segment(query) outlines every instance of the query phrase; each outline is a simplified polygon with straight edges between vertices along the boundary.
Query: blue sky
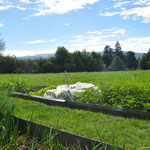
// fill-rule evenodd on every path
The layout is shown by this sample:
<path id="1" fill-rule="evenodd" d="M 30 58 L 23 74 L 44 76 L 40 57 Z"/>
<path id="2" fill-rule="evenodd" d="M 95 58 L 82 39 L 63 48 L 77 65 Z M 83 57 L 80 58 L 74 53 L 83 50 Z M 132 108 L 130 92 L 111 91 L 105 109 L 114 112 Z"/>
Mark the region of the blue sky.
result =
<path id="1" fill-rule="evenodd" d="M 55 53 L 58 46 L 64 46 L 71 52 L 77 50 L 81 50 L 85 49 L 90 52 L 94 50 L 95 51 L 102 51 L 106 45 L 111 45 L 112 49 L 118 39 L 122 47 L 122 50 L 126 51 L 130 50 L 136 52 L 147 52 L 150 47 L 150 0 L 0 0 L 0 30 L 1 36 L 6 43 L 6 49 L 2 54 L 7 54 L 19 56 L 32 55 L 43 53 Z"/>

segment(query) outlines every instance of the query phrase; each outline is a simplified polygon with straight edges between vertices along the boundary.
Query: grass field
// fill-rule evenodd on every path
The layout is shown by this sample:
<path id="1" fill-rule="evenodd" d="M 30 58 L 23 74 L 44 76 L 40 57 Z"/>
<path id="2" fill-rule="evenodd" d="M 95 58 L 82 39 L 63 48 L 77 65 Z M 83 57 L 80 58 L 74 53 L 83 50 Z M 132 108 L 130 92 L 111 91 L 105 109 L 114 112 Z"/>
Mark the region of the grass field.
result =
<path id="1" fill-rule="evenodd" d="M 100 83 L 100 82 L 115 83 L 123 83 L 123 84 L 129 81 L 136 82 L 141 84 L 150 85 L 150 70 L 146 71 L 142 71 L 128 71 L 110 72 L 88 72 L 72 73 L 68 73 L 69 80 L 71 84 L 78 82 L 84 82 L 96 84 L 96 85 Z M 65 75 L 64 73 L 57 73 L 55 74 L 52 73 L 48 74 L 0 74 L 0 82 L 8 82 L 13 80 L 17 80 L 24 81 L 29 85 L 37 86 L 40 85 L 46 86 L 53 85 L 66 84 L 66 80 Z"/>
<path id="2" fill-rule="evenodd" d="M 134 119 L 132 118 L 115 117 L 110 115 L 106 115 L 101 113 L 96 113 L 88 111 L 78 110 L 53 106 L 49 106 L 35 102 L 25 100 L 16 98 L 11 98 L 10 100 L 15 103 L 15 107 L 14 114 L 15 116 L 30 120 L 31 114 L 33 113 L 32 121 L 52 127 L 67 131 L 72 133 L 91 138 L 101 141 L 113 144 L 114 143 L 118 143 L 118 146 L 122 146 L 122 148 L 125 142 L 126 144 L 126 148 L 134 149 L 138 150 L 140 148 L 146 147 L 150 146 L 150 121 Z M 115 139 L 115 142 L 112 140 Z"/>

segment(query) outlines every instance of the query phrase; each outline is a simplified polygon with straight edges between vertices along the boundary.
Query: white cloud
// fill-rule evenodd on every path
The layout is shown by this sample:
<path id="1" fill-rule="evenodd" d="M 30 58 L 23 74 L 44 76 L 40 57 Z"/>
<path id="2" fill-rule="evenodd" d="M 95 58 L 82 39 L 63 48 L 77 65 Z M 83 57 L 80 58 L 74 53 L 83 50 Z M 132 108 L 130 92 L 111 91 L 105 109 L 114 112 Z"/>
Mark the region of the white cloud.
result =
<path id="1" fill-rule="evenodd" d="M 49 43 L 53 43 L 59 40 L 57 39 L 52 39 L 47 41 L 51 42 Z"/>
<path id="2" fill-rule="evenodd" d="M 23 11 L 27 9 L 25 7 L 21 7 L 18 5 L 13 4 L 11 1 L 4 0 L 0 0 L 0 4 L 2 4 L 0 7 L 0 11 L 2 11 L 7 10 L 11 8 L 15 8 L 20 10 L 24 10 Z"/>
<path id="3" fill-rule="evenodd" d="M 135 17 L 133 18 L 142 17 L 143 19 L 143 21 L 141 22 L 146 23 L 150 22 L 150 6 L 145 6 L 147 7 L 139 7 L 124 11 L 119 14 L 125 18 L 125 19 L 128 18 L 133 15 Z"/>
<path id="4" fill-rule="evenodd" d="M 24 7 L 16 6 L 17 9 L 25 11 L 27 9 Z"/>
<path id="5" fill-rule="evenodd" d="M 130 19 L 136 20 L 140 18 L 142 19 L 142 23 L 149 23 L 150 21 L 150 1 L 148 0 L 136 0 L 138 1 L 133 0 L 129 0 L 127 1 L 123 0 L 121 1 L 115 0 L 115 2 L 112 8 L 111 12 L 106 12 L 98 14 L 101 16 L 105 16 L 110 17 L 115 15 L 119 15 L 122 16 L 123 19 L 127 19 L 132 18 Z M 117 10 L 117 11 L 114 10 L 118 9 Z"/>
<path id="6" fill-rule="evenodd" d="M 18 57 L 25 56 L 32 56 L 38 54 L 44 54 L 55 53 L 56 49 L 55 47 L 54 49 L 40 50 L 32 51 L 34 50 L 22 50 L 24 49 L 16 50 L 7 50 L 3 51 L 3 53 L 5 56 L 8 55 L 13 56 L 13 55 Z"/>
<path id="7" fill-rule="evenodd" d="M 69 12 L 70 11 L 74 11 L 79 9 L 83 9 L 87 4 L 95 4 L 93 3 L 100 1 L 98 0 L 81 0 L 83 1 L 79 0 L 35 0 L 34 5 L 35 5 L 33 9 L 33 10 L 37 11 L 37 12 L 30 16 L 29 17 L 44 15 L 53 14 L 64 14 Z M 28 3 L 31 1 L 24 0 L 20 1 L 24 3 Z"/>
<path id="8" fill-rule="evenodd" d="M 46 39 L 42 39 L 40 40 L 30 41 L 26 41 L 22 43 L 25 44 L 35 44 L 48 43 L 52 43 L 57 41 L 59 39 L 52 39 L 50 40 Z"/>
<path id="9" fill-rule="evenodd" d="M 141 52 L 146 53 L 150 47 L 150 36 L 146 36 L 148 37 L 138 37 L 128 38 L 125 40 L 120 41 L 122 44 L 122 48 L 124 51 L 128 51 L 131 50 L 129 51 Z"/>
<path id="10" fill-rule="evenodd" d="M 118 39 L 120 43 L 123 50 L 126 51 L 132 51 L 144 53 L 144 52 L 146 53 L 150 47 L 150 36 L 144 37 L 135 37 L 129 38 L 125 36 L 126 29 L 114 28 L 110 28 L 112 29 L 107 29 L 100 31 L 96 30 L 92 31 L 89 31 L 84 34 L 77 35 L 71 38 L 70 43 L 65 45 L 69 50 L 74 51 L 75 49 L 80 50 L 86 49 L 88 51 L 102 51 L 106 45 L 110 45 L 114 48 L 116 42 Z M 124 39 L 125 40 L 120 40 L 119 36 Z"/>
<path id="11" fill-rule="evenodd" d="M 28 41 L 24 42 L 24 44 L 33 44 L 46 43 L 48 41 L 46 39 L 42 39 L 42 40 Z"/>
<path id="12" fill-rule="evenodd" d="M 30 4 L 31 3 L 30 0 L 18 0 L 22 3 Z"/>
<path id="13" fill-rule="evenodd" d="M 95 48 L 97 48 L 93 50 L 99 50 L 98 49 L 100 50 L 98 51 L 103 50 L 104 46 L 108 45 L 108 44 L 110 45 L 111 43 L 115 43 L 114 39 L 112 42 L 112 38 L 115 38 L 120 36 L 124 37 L 124 35 L 126 31 L 125 29 L 117 28 L 114 27 L 114 28 L 107 29 L 98 31 L 99 30 L 89 31 L 84 34 L 77 35 L 72 37 L 71 41 L 70 39 L 70 44 L 66 45 L 66 46 L 70 47 L 74 47 L 76 49 L 81 49 L 79 50 L 86 48 L 87 50 L 91 49 L 92 51 L 94 47 Z"/>
<path id="14" fill-rule="evenodd" d="M 7 10 L 10 8 L 13 8 L 15 6 L 9 5 L 5 6 L 0 6 L 0 11 Z"/>
<path id="15" fill-rule="evenodd" d="M 126 31 L 125 29 L 113 27 L 113 28 L 101 30 L 101 31 L 96 30 L 92 31 L 89 31 L 85 33 L 88 34 L 95 34 L 103 36 L 106 35 L 111 35 L 109 34 L 114 35 L 120 34 L 124 35 Z"/>
<path id="16" fill-rule="evenodd" d="M 132 2 L 133 1 L 122 1 L 124 2 L 119 2 L 115 3 L 113 7 L 116 8 L 122 7 Z"/>
<path id="17" fill-rule="evenodd" d="M 69 23 L 64 23 L 64 26 L 68 26 L 72 24 L 68 22 Z"/>
<path id="18" fill-rule="evenodd" d="M 5 25 L 1 24 L 0 23 L 0 27 L 3 27 Z"/>
<path id="19" fill-rule="evenodd" d="M 98 15 L 103 16 L 104 16 L 108 17 L 113 16 L 121 13 L 119 12 L 104 12 L 106 13 L 101 13 Z"/>
<path id="20" fill-rule="evenodd" d="M 137 0 L 135 1 L 134 1 L 133 5 L 146 5 L 150 4 L 150 1 L 148 0 Z"/>

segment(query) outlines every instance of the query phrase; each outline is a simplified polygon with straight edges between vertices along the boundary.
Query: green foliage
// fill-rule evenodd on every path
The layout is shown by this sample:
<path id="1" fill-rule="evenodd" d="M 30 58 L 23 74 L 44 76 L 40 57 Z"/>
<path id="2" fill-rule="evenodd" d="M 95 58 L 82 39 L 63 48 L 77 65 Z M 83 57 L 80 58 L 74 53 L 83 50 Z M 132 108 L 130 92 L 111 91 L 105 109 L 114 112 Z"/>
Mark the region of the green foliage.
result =
<path id="1" fill-rule="evenodd" d="M 125 70 L 124 63 L 120 58 L 119 56 L 114 56 L 114 57 L 111 64 L 108 69 L 111 71 L 114 71 Z"/>
<path id="2" fill-rule="evenodd" d="M 120 108 L 126 108 L 140 110 L 146 111 L 150 111 L 150 86 L 146 86 L 143 84 L 138 84 L 135 82 L 129 82 L 125 84 L 113 83 L 108 83 L 110 84 L 102 83 L 100 84 L 99 89 L 96 90 L 92 89 L 88 89 L 80 95 L 81 98 L 77 100 L 80 102 L 88 103 L 105 105 L 110 106 L 114 106 Z M 101 93 L 97 91 L 101 89 Z"/>
<path id="3" fill-rule="evenodd" d="M 131 70 L 136 69 L 138 64 L 137 60 L 135 56 L 135 53 L 130 51 L 128 52 L 127 53 L 126 58 L 127 64 L 127 68 Z"/>
<path id="4" fill-rule="evenodd" d="M 77 93 L 76 94 L 78 98 L 76 101 L 79 102 L 86 103 L 97 104 L 101 104 L 102 106 L 103 102 L 102 99 L 102 95 L 99 93 L 101 92 L 100 88 L 94 89 L 92 86 L 91 88 L 85 89 L 83 90 L 86 90 L 82 93 L 81 94 Z"/>
<path id="5" fill-rule="evenodd" d="M 27 86 L 27 85 L 25 81 L 15 80 L 11 80 L 10 82 L 2 83 L 0 85 L 0 90 L 2 91 L 6 91 L 11 92 L 9 91 L 16 92 L 27 93 L 29 91 L 33 89 L 28 87 Z"/>
<path id="6" fill-rule="evenodd" d="M 139 62 L 139 65 L 140 69 L 145 70 L 147 70 L 149 67 L 146 54 L 144 54 L 141 58 Z"/>
<path id="7" fill-rule="evenodd" d="M 9 99 L 7 95 L 5 94 L 0 93 L 0 121 L 4 115 L 8 115 L 12 113 L 13 109 L 13 105 L 12 101 L 9 101 Z"/>
<path id="8" fill-rule="evenodd" d="M 112 56 L 108 54 L 104 54 L 103 57 L 103 61 L 106 65 L 107 70 L 110 65 L 112 61 Z"/>
<path id="9" fill-rule="evenodd" d="M 44 96 L 45 92 L 48 90 L 56 88 L 56 86 L 51 85 L 51 86 L 44 88 L 43 88 L 40 90 L 36 92 L 29 92 L 30 95 L 33 95 Z"/>

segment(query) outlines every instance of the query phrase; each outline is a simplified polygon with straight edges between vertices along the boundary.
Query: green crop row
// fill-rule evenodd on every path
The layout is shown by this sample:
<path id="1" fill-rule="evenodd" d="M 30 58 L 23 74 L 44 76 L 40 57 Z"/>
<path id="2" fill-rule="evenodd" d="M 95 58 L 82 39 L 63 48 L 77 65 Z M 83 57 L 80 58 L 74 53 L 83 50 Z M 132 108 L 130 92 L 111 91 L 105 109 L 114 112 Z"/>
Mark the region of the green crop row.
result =
<path id="1" fill-rule="evenodd" d="M 99 83 L 99 84 L 97 89 L 91 88 L 87 89 L 86 88 L 84 92 L 80 94 L 76 93 L 76 94 L 78 98 L 76 101 L 78 102 L 85 103 L 97 104 L 109 106 L 112 106 L 120 108 L 124 108 L 140 110 L 146 111 L 150 111 L 150 86 L 143 84 L 136 83 L 136 82 L 129 81 L 123 84 L 119 83 L 107 83 L 103 82 Z M 42 89 L 36 92 L 29 92 L 29 94 L 34 95 L 44 96 L 44 94 L 47 90 L 52 89 L 57 87 L 52 85 L 50 86 Z"/>
<path id="2" fill-rule="evenodd" d="M 150 87 L 143 84 L 138 84 L 134 82 L 127 82 L 126 84 L 112 83 L 100 83 L 99 88 L 95 90 L 91 88 L 90 89 L 86 89 L 83 93 L 78 96 L 80 96 L 77 100 L 78 102 L 87 103 L 98 104 L 110 106 L 114 106 L 120 108 L 126 108 L 140 110 L 146 111 L 150 111 Z"/>

